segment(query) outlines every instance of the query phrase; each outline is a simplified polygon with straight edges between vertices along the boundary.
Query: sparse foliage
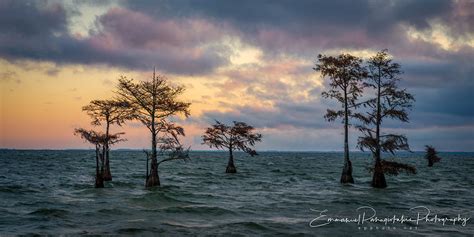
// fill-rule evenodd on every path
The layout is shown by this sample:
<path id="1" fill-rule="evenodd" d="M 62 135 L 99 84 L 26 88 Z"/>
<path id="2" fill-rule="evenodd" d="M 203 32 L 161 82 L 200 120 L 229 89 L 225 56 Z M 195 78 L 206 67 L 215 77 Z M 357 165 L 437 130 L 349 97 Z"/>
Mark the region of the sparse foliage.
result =
<path id="1" fill-rule="evenodd" d="M 171 86 L 167 81 L 166 77 L 159 75 L 157 76 L 154 71 L 152 81 L 136 81 L 122 77 L 120 78 L 117 93 L 118 99 L 129 104 L 134 110 L 133 118 L 136 119 L 146 126 L 151 135 L 151 152 L 147 152 L 147 168 L 146 187 L 159 186 L 160 184 L 158 173 L 158 146 L 162 149 L 169 150 L 172 146 L 175 151 L 184 151 L 179 143 L 177 145 L 178 136 L 184 136 L 184 130 L 180 127 L 175 125 L 167 120 L 170 116 L 181 114 L 187 117 L 190 115 L 189 109 L 190 103 L 181 101 L 177 98 L 184 92 L 184 87 L 180 86 Z M 185 156 L 174 156 L 174 159 L 165 158 L 160 162 L 177 159 L 177 157 L 184 159 Z M 174 142 L 166 138 L 170 136 L 173 138 Z M 148 162 L 152 163 L 148 172 Z"/>
<path id="2" fill-rule="evenodd" d="M 212 148 L 223 149 L 227 149 L 229 152 L 229 160 L 228 165 L 226 171 L 228 173 L 235 173 L 236 171 L 233 159 L 233 151 L 238 150 L 243 151 L 252 156 L 258 155 L 256 151 L 253 148 L 256 142 L 261 142 L 262 135 L 254 132 L 255 128 L 243 122 L 234 121 L 232 126 L 227 125 L 220 122 L 216 120 L 216 123 L 206 130 L 204 135 L 202 136 L 203 144 L 205 144 Z"/>
<path id="3" fill-rule="evenodd" d="M 126 121 L 132 119 L 134 114 L 133 107 L 129 106 L 131 105 L 125 101 L 107 100 L 93 100 L 87 105 L 82 108 L 92 119 L 91 124 L 96 126 L 101 125 L 104 123 L 109 125 L 116 124 L 120 126 Z"/>
<path id="4" fill-rule="evenodd" d="M 184 149 L 182 144 L 180 143 L 179 136 L 185 136 L 184 129 L 181 127 L 173 123 L 163 123 L 160 130 L 162 136 L 158 138 L 158 146 L 160 150 L 160 154 L 166 158 L 161 160 L 157 163 L 158 167 L 161 163 L 172 160 L 185 160 L 189 159 L 189 148 Z"/>
<path id="5" fill-rule="evenodd" d="M 374 164 L 372 186 L 379 188 L 386 188 L 386 183 L 384 175 L 385 172 L 396 175 L 402 169 L 406 169 L 410 174 L 414 167 L 394 162 L 385 161 L 382 163 L 381 156 L 381 152 L 389 152 L 393 154 L 398 150 L 410 150 L 406 136 L 397 134 L 385 133 L 381 132 L 381 125 L 385 119 L 394 119 L 403 122 L 408 122 L 408 112 L 411 108 L 414 101 L 414 97 L 404 89 L 399 89 L 397 84 L 400 79 L 401 69 L 399 64 L 393 62 L 386 50 L 382 50 L 368 60 L 368 76 L 364 83 L 364 87 L 373 89 L 375 92 L 375 97 L 361 103 L 366 109 L 365 113 L 357 113 L 353 115 L 363 123 L 357 127 L 363 134 L 358 140 L 358 147 L 362 150 L 368 149 L 372 152 L 375 160 Z"/>
<path id="6" fill-rule="evenodd" d="M 383 173 L 386 174 L 396 176 L 403 172 L 407 173 L 408 174 L 416 174 L 416 168 L 410 165 L 397 162 L 393 161 L 381 160 L 381 166 L 383 170 Z M 369 172 L 373 173 L 374 171 L 374 167 L 369 167 Z"/>
<path id="7" fill-rule="evenodd" d="M 75 135 L 79 136 L 86 141 L 94 145 L 101 145 L 101 146 L 107 143 L 111 145 L 124 141 L 126 141 L 126 139 L 121 138 L 121 135 L 126 134 L 122 132 L 113 134 L 109 134 L 108 136 L 104 133 L 99 132 L 92 130 L 88 130 L 81 128 L 76 128 L 74 132 Z"/>
<path id="8" fill-rule="evenodd" d="M 105 125 L 105 138 L 107 141 L 109 136 L 110 130 L 110 126 L 114 124 L 121 126 L 124 122 L 133 118 L 134 110 L 128 103 L 123 101 L 109 100 L 93 100 L 87 105 L 82 108 L 92 119 L 91 124 L 95 126 Z M 104 144 L 105 153 L 104 157 L 105 161 L 104 173 L 103 173 L 105 182 L 112 180 L 112 177 L 110 169 L 110 157 L 109 153 L 110 151 L 109 142 L 105 141 Z"/>

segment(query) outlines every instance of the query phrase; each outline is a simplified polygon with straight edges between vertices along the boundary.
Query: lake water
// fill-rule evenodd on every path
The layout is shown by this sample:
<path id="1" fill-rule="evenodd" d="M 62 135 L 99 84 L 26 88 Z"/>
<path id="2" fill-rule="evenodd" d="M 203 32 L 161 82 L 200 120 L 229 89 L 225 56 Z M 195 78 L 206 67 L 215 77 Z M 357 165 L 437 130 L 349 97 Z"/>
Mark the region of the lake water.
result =
<path id="1" fill-rule="evenodd" d="M 112 182 L 108 182 L 105 189 L 93 189 L 95 162 L 93 151 L 27 151 L 1 150 L 0 155 L 0 235 L 23 234 L 95 234 L 194 236 L 218 235 L 253 236 L 401 236 L 474 236 L 474 230 L 474 153 L 440 153 L 442 161 L 429 169 L 422 153 L 404 153 L 397 158 L 417 167 L 418 173 L 414 175 L 387 176 L 388 189 L 378 190 L 370 187 L 371 177 L 366 169 L 372 162 L 369 153 L 352 153 L 355 185 L 342 185 L 338 183 L 342 166 L 342 153 L 262 152 L 258 157 L 248 157 L 241 153 L 236 154 L 237 174 L 226 174 L 227 152 L 192 152 L 190 161 L 184 162 L 180 161 L 163 163 L 160 168 L 162 187 L 149 190 L 144 188 L 145 159 L 142 151 L 112 151 L 111 156 Z M 394 216 L 399 219 L 388 223 L 370 221 L 352 222 L 365 213 L 365 217 L 374 216 L 380 220 Z M 402 217 L 418 218 L 417 213 L 422 217 L 430 210 L 429 220 L 403 221 Z M 462 218 L 473 218 L 463 223 Z M 340 222 L 346 217 L 349 222 Z"/>

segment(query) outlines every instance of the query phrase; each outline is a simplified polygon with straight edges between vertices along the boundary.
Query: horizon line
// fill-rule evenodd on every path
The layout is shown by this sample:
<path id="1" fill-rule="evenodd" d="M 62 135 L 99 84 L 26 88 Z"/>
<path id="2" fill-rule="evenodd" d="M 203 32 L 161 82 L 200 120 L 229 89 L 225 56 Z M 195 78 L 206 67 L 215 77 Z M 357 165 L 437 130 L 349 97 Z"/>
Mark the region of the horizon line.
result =
<path id="1" fill-rule="evenodd" d="M 19 151 L 23 150 L 28 151 L 26 150 L 35 151 L 74 151 L 84 151 L 95 150 L 91 148 L 8 148 L 0 147 L 0 150 L 19 150 Z M 262 150 L 257 152 L 289 152 L 287 153 L 296 152 L 313 152 L 328 153 L 345 152 L 342 150 L 283 150 L 268 149 Z M 115 149 L 111 149 L 111 151 L 142 151 L 148 149 L 138 148 L 119 148 Z M 438 152 L 461 153 L 474 153 L 474 151 L 458 151 L 454 150 L 450 151 L 442 150 L 438 150 Z M 204 150 L 198 149 L 200 150 L 189 150 L 196 152 L 227 152 L 224 150 Z M 414 150 L 412 151 L 399 151 L 395 153 L 424 152 L 426 150 Z M 370 151 L 353 150 L 349 150 L 349 152 L 364 153 L 370 153 Z M 242 151 L 235 151 L 238 152 L 244 152 Z"/>

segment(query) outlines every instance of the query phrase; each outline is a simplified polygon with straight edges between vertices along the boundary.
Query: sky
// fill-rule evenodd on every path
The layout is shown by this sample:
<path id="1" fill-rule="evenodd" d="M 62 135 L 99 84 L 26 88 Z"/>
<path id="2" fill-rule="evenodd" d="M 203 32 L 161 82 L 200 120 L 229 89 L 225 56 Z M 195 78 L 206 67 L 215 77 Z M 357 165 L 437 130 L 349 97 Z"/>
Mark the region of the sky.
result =
<path id="1" fill-rule="evenodd" d="M 144 1 L 29 1 L 0 0 L 0 148 L 66 149 L 92 147 L 72 134 L 75 127 L 93 128 L 89 117 L 80 109 L 92 100 L 113 98 L 118 78 L 123 75 L 138 80 L 150 80 L 154 66 L 158 73 L 166 76 L 170 84 L 186 86 L 186 90 L 180 99 L 192 103 L 190 118 L 171 118 L 184 127 L 186 134 L 183 143 L 196 150 L 209 149 L 201 144 L 201 134 L 215 119 L 227 123 L 235 120 L 250 123 L 263 135 L 263 142 L 257 145 L 257 150 L 314 151 L 341 151 L 343 147 L 343 131 L 341 122 L 326 122 L 323 117 L 327 108 L 338 108 L 337 103 L 321 97 L 321 92 L 328 88 L 327 80 L 312 69 L 318 54 L 335 55 L 346 52 L 366 59 L 382 49 L 388 49 L 394 61 L 400 63 L 404 72 L 399 85 L 415 95 L 416 102 L 409 116 L 410 123 L 390 121 L 383 125 L 383 131 L 405 134 L 413 150 L 423 150 L 424 145 L 432 145 L 443 151 L 474 151 L 474 1 L 466 0 L 357 0 L 312 1 L 268 0 Z M 114 148 L 149 148 L 150 135 L 140 123 L 132 121 L 121 127 L 111 127 L 114 132 L 126 132 L 127 141 Z M 357 130 L 350 129 L 350 148 L 356 151 Z"/>

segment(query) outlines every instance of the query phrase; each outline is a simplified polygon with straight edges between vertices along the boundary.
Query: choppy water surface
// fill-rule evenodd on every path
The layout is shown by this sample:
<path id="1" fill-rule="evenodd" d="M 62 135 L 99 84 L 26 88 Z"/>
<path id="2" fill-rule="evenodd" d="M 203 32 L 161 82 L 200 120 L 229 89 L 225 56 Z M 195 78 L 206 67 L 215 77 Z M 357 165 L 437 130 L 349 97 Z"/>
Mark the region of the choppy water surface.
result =
<path id="1" fill-rule="evenodd" d="M 372 162 L 368 153 L 352 153 L 356 185 L 345 186 L 338 183 L 342 164 L 342 153 L 299 153 L 263 152 L 257 157 L 248 157 L 240 153 L 236 155 L 237 174 L 224 174 L 228 154 L 220 152 L 192 152 L 192 161 L 164 163 L 160 168 L 162 187 L 149 190 L 144 188 L 145 160 L 141 151 L 112 151 L 111 167 L 114 180 L 106 184 L 105 189 L 93 189 L 94 164 L 93 151 L 5 151 L 0 151 L 0 235 L 24 234 L 157 234 L 177 236 L 184 235 L 251 235 L 368 236 L 392 235 L 437 236 L 472 236 L 474 232 L 473 183 L 474 153 L 441 153 L 442 161 L 429 169 L 421 153 L 405 153 L 398 159 L 417 166 L 418 174 L 414 176 L 387 177 L 389 187 L 383 191 L 370 188 L 370 176 L 365 168 Z M 320 227 L 311 228 L 309 224 L 321 214 L 315 210 L 327 210 L 326 216 L 314 221 L 313 225 L 326 223 L 328 218 L 355 218 L 364 212 L 371 215 L 373 210 L 368 208 L 356 209 L 367 205 L 374 209 L 378 218 L 402 215 L 416 217 L 416 211 L 409 208 L 424 206 L 439 217 L 472 217 L 465 226 L 458 222 L 434 223 L 421 221 L 418 225 L 413 222 L 380 224 L 368 223 L 333 223 Z"/>

